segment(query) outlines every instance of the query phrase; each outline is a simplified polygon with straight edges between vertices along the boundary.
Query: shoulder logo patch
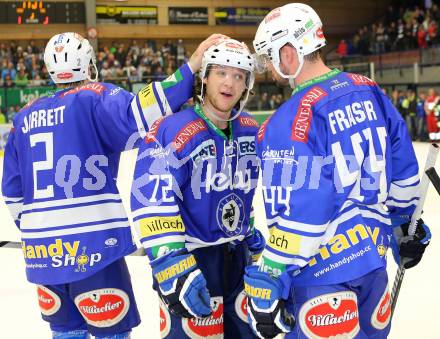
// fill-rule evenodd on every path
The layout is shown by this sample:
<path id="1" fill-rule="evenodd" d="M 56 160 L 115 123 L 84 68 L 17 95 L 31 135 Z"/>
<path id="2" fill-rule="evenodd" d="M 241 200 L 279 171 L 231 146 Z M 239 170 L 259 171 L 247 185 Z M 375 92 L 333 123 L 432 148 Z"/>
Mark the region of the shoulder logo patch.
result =
<path id="1" fill-rule="evenodd" d="M 203 119 L 200 118 L 193 121 L 192 121 L 186 125 L 179 131 L 174 139 L 174 145 L 177 152 L 180 152 L 189 141 L 196 135 L 201 132 L 208 129 L 207 128 L 207 127 L 203 120 Z"/>
<path id="2" fill-rule="evenodd" d="M 244 117 L 240 116 L 239 118 L 239 122 L 241 126 L 246 127 L 254 127 L 258 128 L 259 126 L 256 120 L 252 117 Z"/>
<path id="3" fill-rule="evenodd" d="M 301 98 L 295 119 L 292 126 L 292 139 L 300 142 L 307 143 L 308 139 L 308 135 L 312 119 L 313 114 L 312 106 L 322 99 L 324 97 L 328 95 L 324 90 L 319 87 L 313 87 Z"/>
<path id="4" fill-rule="evenodd" d="M 377 86 L 377 83 L 369 78 L 365 76 L 359 74 L 347 73 L 348 77 L 352 80 L 354 85 L 361 86 L 359 85 Z"/>

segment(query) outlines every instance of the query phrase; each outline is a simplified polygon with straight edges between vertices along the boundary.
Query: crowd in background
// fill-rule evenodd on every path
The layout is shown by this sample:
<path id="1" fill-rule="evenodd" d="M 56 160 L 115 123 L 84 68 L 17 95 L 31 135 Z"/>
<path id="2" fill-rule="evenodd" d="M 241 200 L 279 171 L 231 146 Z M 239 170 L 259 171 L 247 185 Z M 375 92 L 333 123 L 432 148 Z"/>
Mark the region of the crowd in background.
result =
<path id="1" fill-rule="evenodd" d="M 160 80 L 173 73 L 175 69 L 184 63 L 189 57 L 182 40 L 176 42 L 168 41 L 159 48 L 156 46 L 156 42 L 151 40 L 146 41 L 142 44 L 135 40 L 129 45 L 118 42 L 100 45 L 95 56 L 100 80 L 105 81 L 121 78 L 126 79 L 132 82 L 140 82 L 149 79 Z M 43 54 L 43 49 L 36 46 L 36 42 L 32 41 L 25 46 L 18 45 L 14 42 L 6 43 L 0 43 L 0 56 L 1 74 L 0 85 L 7 88 L 16 86 L 21 87 L 38 86 L 50 84 L 50 77 L 44 65 Z"/>
<path id="2" fill-rule="evenodd" d="M 440 7 L 438 1 L 425 0 L 411 6 L 400 6 L 396 7 L 390 4 L 385 16 L 373 24 L 364 26 L 359 29 L 352 39 L 342 39 L 336 49 L 337 54 L 341 57 L 355 54 L 360 55 L 378 54 L 395 51 L 401 51 L 435 46 L 440 44 L 440 36 L 439 32 L 440 18 Z"/>
<path id="3" fill-rule="evenodd" d="M 417 93 L 412 89 L 409 89 L 405 91 L 399 90 L 393 90 L 390 95 L 390 99 L 402 116 L 405 121 L 412 139 L 414 141 L 440 140 L 440 131 L 439 127 L 440 111 L 440 98 L 437 92 L 434 88 L 430 88 L 427 92 L 422 90 Z"/>

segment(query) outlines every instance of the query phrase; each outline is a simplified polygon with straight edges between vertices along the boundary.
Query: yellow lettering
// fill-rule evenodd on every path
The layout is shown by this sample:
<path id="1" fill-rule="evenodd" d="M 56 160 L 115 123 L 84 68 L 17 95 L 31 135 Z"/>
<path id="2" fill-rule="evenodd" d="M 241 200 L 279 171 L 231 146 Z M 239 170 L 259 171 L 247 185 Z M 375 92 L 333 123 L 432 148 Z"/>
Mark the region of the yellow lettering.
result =
<path id="1" fill-rule="evenodd" d="M 327 247 L 325 246 L 324 246 L 319 249 L 319 252 L 323 260 L 324 260 L 330 257 L 330 254 Z"/>
<path id="2" fill-rule="evenodd" d="M 368 233 L 366 230 L 365 226 L 361 224 L 358 224 L 352 228 L 348 230 L 347 229 L 347 234 L 353 246 L 359 243 L 359 236 L 362 240 L 368 238 Z M 358 235 L 355 234 L 357 233 Z"/>
<path id="3" fill-rule="evenodd" d="M 69 242 L 64 243 L 64 246 L 69 255 L 72 257 L 76 256 L 76 255 L 78 251 L 80 241 L 76 241 L 73 243 L 73 247 Z"/>
<path id="4" fill-rule="evenodd" d="M 52 244 L 48 246 L 48 252 L 51 257 L 55 256 L 56 255 L 63 255 L 63 244 L 61 240 L 62 239 L 56 239 L 55 242 L 55 244 Z"/>
<path id="5" fill-rule="evenodd" d="M 26 247 L 26 257 L 30 259 L 32 259 L 36 258 L 35 256 L 35 252 L 33 246 L 30 245 Z"/>
<path id="6" fill-rule="evenodd" d="M 36 253 L 36 257 L 39 258 L 47 258 L 48 255 L 46 246 L 44 245 L 38 245 L 34 247 Z"/>
<path id="7" fill-rule="evenodd" d="M 348 248 L 350 248 L 350 244 L 348 242 L 346 237 L 342 234 L 336 234 L 329 242 L 329 244 L 333 244 L 330 249 L 330 251 L 332 254 L 336 254 L 340 253 L 344 250 Z"/>
<path id="8" fill-rule="evenodd" d="M 174 232 L 178 232 L 185 233 L 185 228 L 184 224 L 180 215 L 179 216 L 165 217 L 155 217 L 145 218 L 140 220 L 140 232 L 142 238 L 149 237 L 162 234 Z"/>
<path id="9" fill-rule="evenodd" d="M 379 228 L 377 227 L 375 227 L 372 231 L 371 227 L 367 226 L 367 230 L 371 237 L 375 245 L 376 243 L 377 245 L 377 240 L 379 233 Z"/>
<path id="10" fill-rule="evenodd" d="M 289 254 L 296 255 L 300 254 L 301 236 L 287 232 L 286 232 L 275 227 L 271 227 L 268 247 L 269 246 L 280 252 Z"/>

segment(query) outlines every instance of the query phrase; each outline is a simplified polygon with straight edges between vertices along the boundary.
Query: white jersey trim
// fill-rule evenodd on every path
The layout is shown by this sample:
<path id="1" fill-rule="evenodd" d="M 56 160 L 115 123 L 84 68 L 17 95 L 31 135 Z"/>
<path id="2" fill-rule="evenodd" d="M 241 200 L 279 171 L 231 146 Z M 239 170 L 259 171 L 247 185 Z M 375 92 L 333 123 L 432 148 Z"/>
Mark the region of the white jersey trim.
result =
<path id="1" fill-rule="evenodd" d="M 67 208 L 22 214 L 20 228 L 28 230 L 35 230 L 66 225 L 73 225 L 91 222 L 98 222 L 104 220 L 128 218 L 121 202 L 110 202 L 93 205 Z"/>
<path id="2" fill-rule="evenodd" d="M 326 231 L 328 224 L 329 223 L 323 224 L 310 224 L 297 222 L 288 220 L 283 218 L 279 216 L 275 216 L 277 217 L 271 219 L 267 219 L 268 226 L 273 226 L 271 225 L 277 224 L 286 228 L 303 232 L 312 233 L 322 233 Z"/>
<path id="3" fill-rule="evenodd" d="M 118 228 L 130 228 L 128 221 L 124 222 L 116 222 L 100 224 L 98 225 L 88 226 L 58 230 L 39 232 L 22 232 L 21 235 L 22 239 L 34 239 L 54 237 L 65 236 L 75 234 L 80 234 L 106 230 Z"/>
<path id="4" fill-rule="evenodd" d="M 136 98 L 137 98 L 137 96 L 132 100 L 131 105 L 131 107 L 136 124 L 138 129 L 139 135 L 143 138 L 147 137 L 146 136 L 146 129 L 143 123 L 141 118 L 139 109 Z"/>
<path id="5" fill-rule="evenodd" d="M 84 203 L 88 203 L 95 202 L 103 200 L 121 200 L 121 199 L 119 194 L 101 194 L 97 195 L 94 195 L 82 197 L 74 198 L 69 198 L 56 200 L 52 200 L 43 202 L 38 202 L 30 204 L 25 204 L 22 211 L 30 211 L 28 210 L 47 208 L 62 206 L 79 204 Z"/>
<path id="6" fill-rule="evenodd" d="M 400 186 L 406 186 L 414 184 L 418 181 L 419 181 L 419 175 L 417 174 L 409 178 L 402 180 L 394 181 L 391 183 Z"/>
<path id="7" fill-rule="evenodd" d="M 390 190 L 388 198 L 393 198 L 393 199 L 406 201 L 411 200 L 420 196 L 420 186 L 418 185 L 411 186 L 401 187 L 392 183 L 391 182 Z"/>
<path id="8" fill-rule="evenodd" d="M 169 206 L 151 206 L 145 207 L 132 211 L 132 215 L 133 219 L 140 216 L 145 215 L 163 214 L 166 213 L 175 213 L 179 212 L 179 209 L 177 205 L 173 205 Z"/>

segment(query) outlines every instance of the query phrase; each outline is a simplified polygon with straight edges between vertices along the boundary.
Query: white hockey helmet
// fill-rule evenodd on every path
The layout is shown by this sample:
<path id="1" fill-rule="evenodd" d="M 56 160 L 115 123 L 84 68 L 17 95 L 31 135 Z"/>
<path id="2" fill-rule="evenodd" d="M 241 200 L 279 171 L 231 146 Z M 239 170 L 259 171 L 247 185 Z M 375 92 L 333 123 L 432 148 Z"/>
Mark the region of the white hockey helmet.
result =
<path id="1" fill-rule="evenodd" d="M 72 83 L 88 79 L 88 80 L 97 81 L 97 71 L 94 51 L 88 40 L 76 33 L 70 32 L 54 35 L 49 41 L 46 46 L 44 53 L 44 61 L 47 69 L 53 81 L 58 84 L 65 83 Z M 89 67 L 91 63 L 95 71 L 95 78 L 91 80 Z"/>
<path id="2" fill-rule="evenodd" d="M 206 50 L 203 56 L 200 74 L 201 79 L 203 80 L 207 75 L 210 65 L 216 65 L 227 66 L 241 69 L 247 72 L 246 83 L 246 92 L 242 97 L 237 113 L 233 117 L 227 120 L 233 120 L 240 114 L 246 104 L 250 92 L 253 87 L 255 79 L 254 74 L 254 59 L 245 43 L 243 43 L 233 39 L 226 39 L 217 45 L 212 46 Z M 201 97 L 201 101 L 203 102 L 203 92 L 204 84 L 202 80 Z"/>
<path id="3" fill-rule="evenodd" d="M 302 68 L 304 61 L 304 56 L 310 54 L 324 46 L 326 41 L 322 31 L 322 24 L 321 20 L 313 8 L 305 4 L 299 3 L 291 3 L 275 9 L 268 13 L 259 26 L 253 42 L 254 48 L 260 60 L 267 58 L 272 64 L 277 73 L 284 78 L 295 79 L 299 74 Z M 284 74 L 280 68 L 280 49 L 289 42 L 296 50 L 298 57 L 299 65 L 294 75 Z"/>

